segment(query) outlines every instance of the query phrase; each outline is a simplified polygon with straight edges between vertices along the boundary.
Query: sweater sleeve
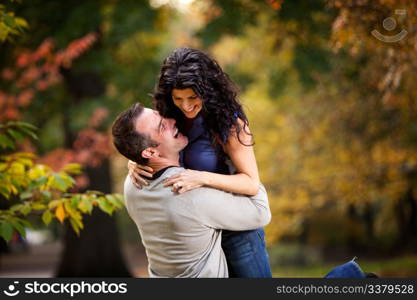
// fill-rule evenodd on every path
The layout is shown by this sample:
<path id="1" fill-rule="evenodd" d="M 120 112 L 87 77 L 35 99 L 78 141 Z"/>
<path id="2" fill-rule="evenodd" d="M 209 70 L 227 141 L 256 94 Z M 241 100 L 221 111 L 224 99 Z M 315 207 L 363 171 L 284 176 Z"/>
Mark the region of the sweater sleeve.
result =
<path id="1" fill-rule="evenodd" d="M 271 214 L 269 206 L 267 194 L 264 186 L 261 184 L 257 195 L 250 197 L 230 193 L 210 188 L 201 188 L 183 194 L 188 194 L 192 199 L 187 200 L 193 201 L 196 211 L 196 215 L 203 224 L 209 227 L 220 229 L 233 230 L 238 231 L 255 229 L 267 225 L 271 219 Z"/>

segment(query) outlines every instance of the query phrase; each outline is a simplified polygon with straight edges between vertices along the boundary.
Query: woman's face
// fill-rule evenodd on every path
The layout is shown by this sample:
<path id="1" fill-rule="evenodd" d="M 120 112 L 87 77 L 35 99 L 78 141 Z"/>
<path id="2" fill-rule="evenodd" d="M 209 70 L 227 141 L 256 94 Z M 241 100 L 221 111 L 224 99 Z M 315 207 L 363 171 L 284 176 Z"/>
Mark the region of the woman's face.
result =
<path id="1" fill-rule="evenodd" d="M 173 103 L 181 110 L 186 117 L 190 119 L 195 118 L 202 108 L 202 100 L 198 96 L 193 90 L 192 88 L 187 88 L 185 89 L 172 89 L 172 95 Z"/>

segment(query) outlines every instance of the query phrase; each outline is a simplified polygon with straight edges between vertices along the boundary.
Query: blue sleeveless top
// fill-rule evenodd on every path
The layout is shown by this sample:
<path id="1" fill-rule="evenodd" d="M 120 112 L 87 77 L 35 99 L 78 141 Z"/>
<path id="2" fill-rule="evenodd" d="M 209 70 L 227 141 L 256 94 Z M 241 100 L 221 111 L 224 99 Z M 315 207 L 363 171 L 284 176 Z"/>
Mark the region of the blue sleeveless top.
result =
<path id="1" fill-rule="evenodd" d="M 222 174 L 230 174 L 229 167 L 224 160 L 220 159 L 216 150 L 211 143 L 211 136 L 209 132 L 205 127 L 202 116 L 197 116 L 193 121 L 192 126 L 186 134 L 188 138 L 188 145 L 180 152 L 180 163 L 182 167 L 195 170 L 212 172 Z"/>

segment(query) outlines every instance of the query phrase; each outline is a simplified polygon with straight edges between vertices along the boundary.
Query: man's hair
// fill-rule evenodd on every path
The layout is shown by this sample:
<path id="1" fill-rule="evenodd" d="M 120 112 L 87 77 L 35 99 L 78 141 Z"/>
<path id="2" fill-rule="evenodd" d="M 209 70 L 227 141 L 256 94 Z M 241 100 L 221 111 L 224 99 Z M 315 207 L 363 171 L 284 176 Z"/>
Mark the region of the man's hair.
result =
<path id="1" fill-rule="evenodd" d="M 141 156 L 142 151 L 149 147 L 156 147 L 159 145 L 148 136 L 137 131 L 135 125 L 136 120 L 140 117 L 143 112 L 144 108 L 140 103 L 135 103 L 130 108 L 123 112 L 117 117 L 112 126 L 112 130 L 113 142 L 117 150 L 125 157 L 139 164 L 144 165 L 148 165 L 148 159 Z"/>

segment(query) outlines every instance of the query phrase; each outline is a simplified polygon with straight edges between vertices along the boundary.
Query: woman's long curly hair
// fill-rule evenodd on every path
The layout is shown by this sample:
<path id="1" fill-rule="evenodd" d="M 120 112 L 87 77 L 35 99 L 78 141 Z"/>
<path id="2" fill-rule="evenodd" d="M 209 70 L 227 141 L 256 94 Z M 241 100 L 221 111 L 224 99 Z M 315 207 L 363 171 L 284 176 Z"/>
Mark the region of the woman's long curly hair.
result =
<path id="1" fill-rule="evenodd" d="M 249 146 L 254 144 L 244 144 L 239 137 L 240 130 L 245 130 L 249 124 L 248 120 L 237 98 L 238 91 L 236 86 L 215 60 L 199 50 L 188 48 L 177 48 L 164 61 L 160 73 L 159 80 L 153 95 L 156 108 L 163 117 L 176 119 L 180 131 L 184 129 L 185 117 L 179 108 L 175 106 L 172 97 L 172 90 L 191 88 L 199 96 L 203 103 L 201 113 L 206 127 L 212 137 L 214 146 L 218 148 L 226 143 L 232 129 L 236 130 L 239 141 L 244 145 Z M 244 126 L 240 126 L 237 118 L 239 118 L 244 122 Z"/>

